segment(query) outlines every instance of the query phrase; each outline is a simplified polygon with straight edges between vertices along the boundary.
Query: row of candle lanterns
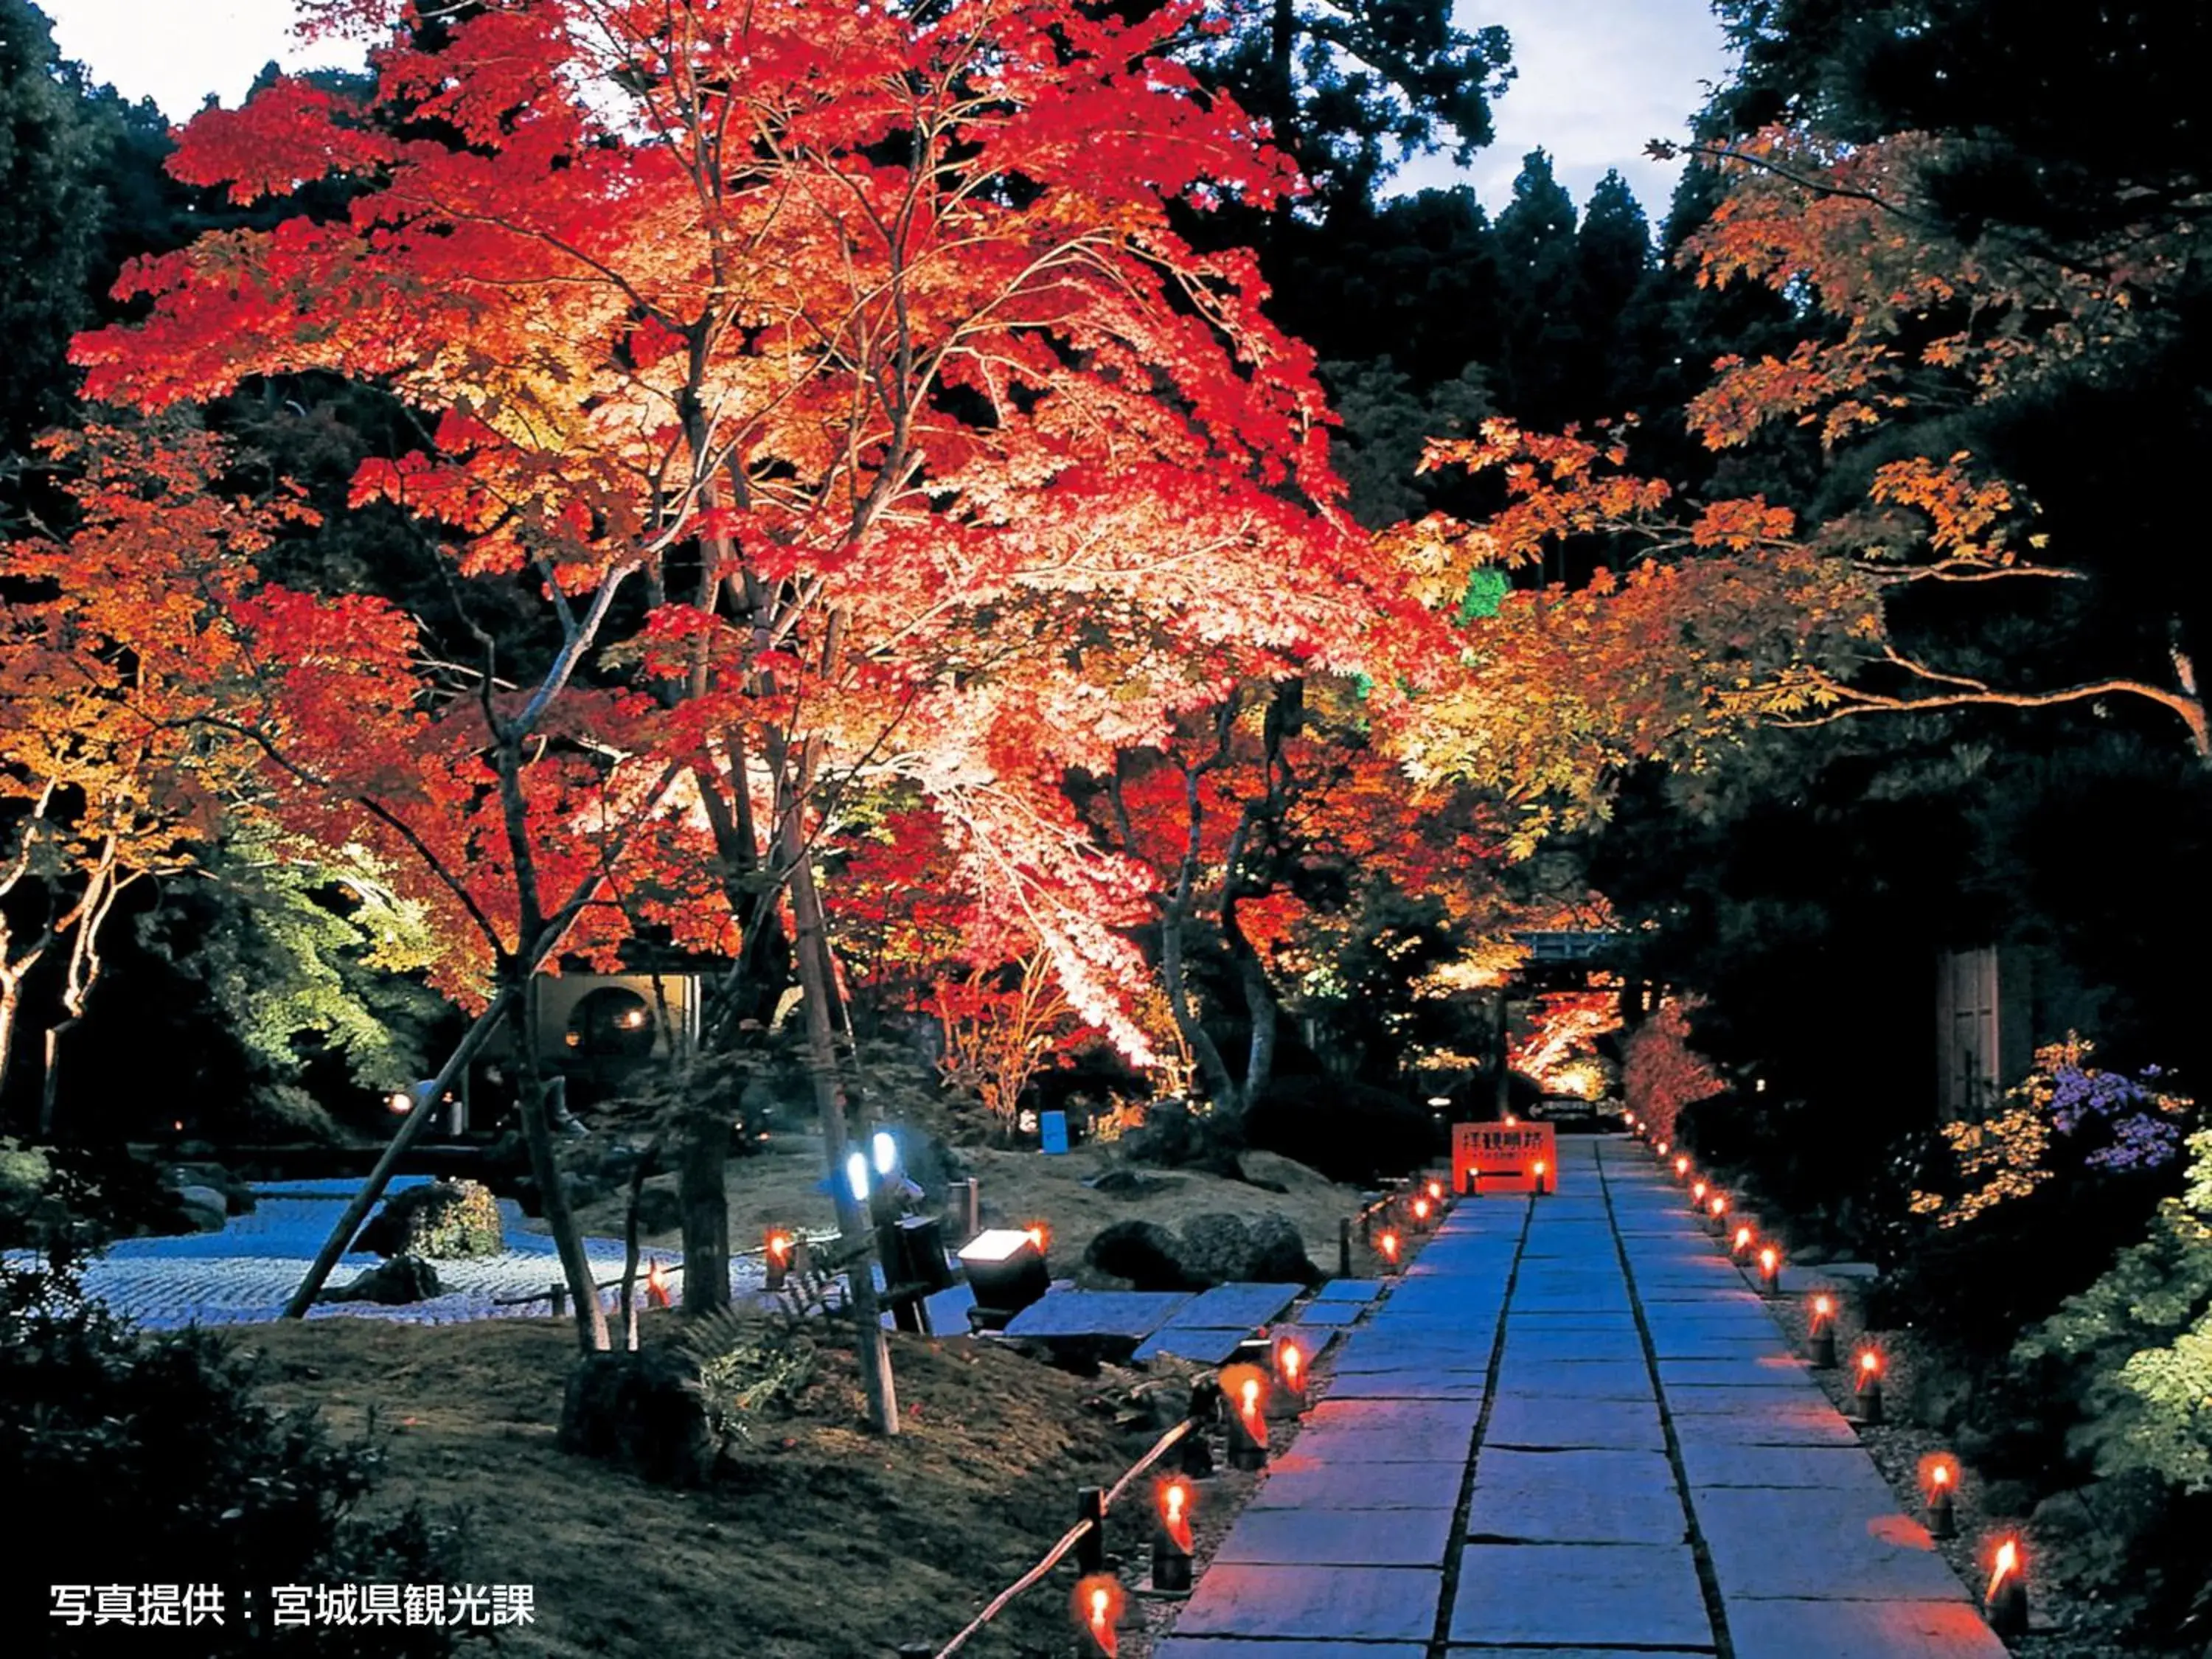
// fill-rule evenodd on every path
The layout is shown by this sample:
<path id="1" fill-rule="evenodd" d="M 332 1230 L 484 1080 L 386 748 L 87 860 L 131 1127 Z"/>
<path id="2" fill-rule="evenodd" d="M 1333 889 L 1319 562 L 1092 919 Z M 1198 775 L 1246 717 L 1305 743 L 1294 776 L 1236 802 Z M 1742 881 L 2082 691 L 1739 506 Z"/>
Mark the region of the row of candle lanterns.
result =
<path id="1" fill-rule="evenodd" d="M 1692 1158 L 1652 1132 L 1652 1126 L 1632 1115 L 1628 1119 L 1631 1133 L 1648 1143 L 1653 1154 L 1688 1192 L 1690 1208 L 1714 1237 L 1726 1240 L 1732 1260 L 1753 1275 L 1762 1296 L 1778 1296 L 1782 1258 L 1778 1246 L 1760 1241 L 1755 1225 L 1739 1214 L 1731 1229 L 1729 1197 L 1697 1171 Z M 2023 1553 L 2016 1535 L 2001 1539 L 1993 1553 L 1991 1577 L 1983 1599 L 1984 1612 L 1996 1634 L 2008 1638 L 2027 1633 L 2027 1614 Z M 1929 1534 L 1946 1540 L 1958 1535 L 1954 1500 L 1960 1474 L 1957 1460 L 1948 1454 L 1935 1454 L 1922 1461 L 1919 1474 Z M 1869 1344 L 1857 1350 L 1853 1363 L 1855 1398 L 1862 1426 L 1879 1426 L 1886 1421 L 1883 1388 L 1884 1358 L 1878 1347 Z M 1822 1291 L 1808 1298 L 1808 1360 L 1814 1369 L 1835 1369 L 1838 1364 L 1835 1297 Z"/>
<path id="2" fill-rule="evenodd" d="M 1271 1344 L 1267 1367 L 1248 1363 L 1228 1365 L 1218 1372 L 1206 1401 L 1218 1400 L 1231 1467 L 1251 1472 L 1265 1467 L 1268 1457 L 1268 1419 L 1297 1415 L 1306 1405 L 1311 1356 L 1296 1338 L 1285 1336 Z M 1197 1493 L 1194 1480 L 1212 1472 L 1212 1455 L 1201 1427 L 1212 1406 L 1194 1400 L 1193 1425 L 1184 1438 L 1182 1468 L 1154 1485 L 1154 1522 L 1150 1549 L 1150 1586 L 1154 1592 L 1173 1595 L 1187 1594 L 1192 1587 Z M 1085 1553 L 1093 1565 L 1079 1577 L 1072 1603 L 1076 1622 L 1098 1651 L 1114 1659 L 1126 1596 L 1118 1577 L 1103 1568 L 1103 1538 L 1093 1534 Z M 1086 1492 L 1085 1515 L 1096 1527 L 1103 1522 L 1103 1509 L 1093 1489 Z"/>

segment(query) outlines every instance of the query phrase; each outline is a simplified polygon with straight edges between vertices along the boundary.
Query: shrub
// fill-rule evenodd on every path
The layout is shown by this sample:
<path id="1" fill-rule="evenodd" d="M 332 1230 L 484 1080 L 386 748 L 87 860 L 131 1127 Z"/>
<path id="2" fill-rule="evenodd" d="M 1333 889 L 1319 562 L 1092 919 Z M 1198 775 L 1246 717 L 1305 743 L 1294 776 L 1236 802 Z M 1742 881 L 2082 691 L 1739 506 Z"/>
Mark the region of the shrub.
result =
<path id="1" fill-rule="evenodd" d="M 1724 1091 L 1729 1084 L 1689 1043 L 1687 1012 L 1679 1000 L 1667 996 L 1651 1015 L 1626 1036 L 1623 1043 L 1622 1085 L 1626 1109 L 1650 1125 L 1655 1139 L 1670 1140 L 1678 1138 L 1678 1118 L 1683 1109 Z"/>
<path id="2" fill-rule="evenodd" d="M 3 1632 L 13 1652 L 59 1656 L 112 1652 L 117 1640 L 112 1626 L 70 1626 L 52 1618 L 48 1586 L 61 1584 L 210 1584 L 224 1587 L 224 1627 L 137 1626 L 125 1633 L 134 1653 L 197 1656 L 247 1645 L 243 1595 L 249 1586 L 264 1601 L 270 1585 L 448 1582 L 451 1540 L 414 1510 L 379 1522 L 356 1515 L 380 1461 L 371 1443 L 337 1443 L 312 1413 L 276 1412 L 254 1398 L 257 1364 L 204 1330 L 144 1336 L 80 1295 L 70 1274 L 0 1267 L 0 1487 L 24 1523 L 12 1529 Z M 317 1625 L 264 1632 L 256 1644 L 280 1653 L 408 1658 L 449 1652 L 454 1632 L 438 1627 Z"/>

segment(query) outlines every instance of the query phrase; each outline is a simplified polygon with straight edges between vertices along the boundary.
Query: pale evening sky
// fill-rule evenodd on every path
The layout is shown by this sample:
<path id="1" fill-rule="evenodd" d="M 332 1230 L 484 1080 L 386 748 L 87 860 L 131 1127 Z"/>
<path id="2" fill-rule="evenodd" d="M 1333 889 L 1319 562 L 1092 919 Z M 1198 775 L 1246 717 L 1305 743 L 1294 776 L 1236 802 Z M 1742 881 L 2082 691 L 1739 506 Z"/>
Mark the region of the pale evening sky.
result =
<path id="1" fill-rule="evenodd" d="M 1504 204 L 1525 152 L 1540 145 L 1552 152 L 1559 175 L 1580 204 L 1608 167 L 1621 170 L 1655 221 L 1663 216 L 1678 167 L 1646 161 L 1640 153 L 1653 137 L 1680 137 L 1686 118 L 1726 67 L 1720 31 L 1705 0 L 1458 0 L 1458 21 L 1463 27 L 1502 23 L 1511 34 L 1518 77 L 1495 110 L 1497 140 L 1462 174 L 1444 158 L 1423 158 L 1401 175 L 1404 187 L 1470 181 L 1492 214 Z M 58 46 L 130 98 L 149 96 L 174 120 L 187 118 L 211 91 L 234 106 L 261 66 L 272 57 L 289 69 L 346 62 L 343 43 L 304 50 L 290 37 L 291 0 L 35 0 L 52 21 Z"/>

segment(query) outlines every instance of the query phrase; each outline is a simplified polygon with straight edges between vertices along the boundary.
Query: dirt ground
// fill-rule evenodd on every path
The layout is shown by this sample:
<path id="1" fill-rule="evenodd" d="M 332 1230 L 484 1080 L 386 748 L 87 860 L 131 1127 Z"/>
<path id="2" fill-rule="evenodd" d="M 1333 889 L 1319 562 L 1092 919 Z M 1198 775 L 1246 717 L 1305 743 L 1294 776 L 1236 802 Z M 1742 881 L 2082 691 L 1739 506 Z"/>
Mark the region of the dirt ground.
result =
<path id="1" fill-rule="evenodd" d="M 466 1580 L 535 1585 L 537 1624 L 502 1634 L 505 1650 L 532 1655 L 732 1656 L 732 1659 L 888 1659 L 902 1642 L 940 1644 L 1072 1525 L 1078 1486 L 1111 1483 L 1155 1438 L 1150 1427 L 1116 1426 L 1133 1373 L 1079 1378 L 984 1341 L 899 1338 L 893 1344 L 903 1431 L 887 1440 L 861 1431 L 857 1376 L 849 1353 L 825 1353 L 823 1372 L 793 1415 L 740 1455 L 728 1480 L 705 1492 L 676 1492 L 558 1450 L 554 1442 L 574 1340 L 568 1322 L 506 1321 L 429 1328 L 340 1319 L 244 1331 L 240 1342 L 268 1356 L 271 1403 L 319 1407 L 336 1431 L 359 1434 L 374 1407 L 387 1451 L 376 1508 L 422 1503 L 434 1520 L 459 1522 Z M 1071 1651 L 1065 1567 L 963 1650 L 981 1659 Z M 1138 1561 L 1138 1540 L 1124 1536 L 1112 1546 Z"/>
<path id="2" fill-rule="evenodd" d="M 1263 1152 L 1245 1155 L 1246 1174 L 1289 1188 L 1284 1194 L 1203 1172 L 1146 1169 L 1141 1172 L 1162 1184 L 1158 1191 L 1123 1198 L 1084 1186 L 1084 1181 L 1123 1163 L 1111 1146 L 1080 1146 L 1062 1156 L 964 1146 L 958 1152 L 979 1182 L 985 1225 L 1047 1225 L 1052 1267 L 1059 1276 L 1075 1277 L 1085 1248 L 1097 1233 L 1117 1220 L 1142 1219 L 1173 1228 L 1194 1215 L 1222 1211 L 1250 1221 L 1271 1212 L 1285 1214 L 1298 1227 L 1311 1260 L 1323 1270 L 1334 1271 L 1339 1218 L 1357 1215 L 1360 1194 L 1290 1160 Z M 757 1243 L 769 1226 L 835 1228 L 833 1200 L 821 1187 L 825 1164 L 818 1135 L 780 1133 L 755 1156 L 731 1162 L 726 1178 L 732 1248 L 740 1250 Z M 618 1196 L 587 1206 L 581 1214 L 588 1231 L 620 1236 L 625 1201 Z M 645 1236 L 647 1245 L 673 1254 L 681 1241 L 671 1232 Z"/>

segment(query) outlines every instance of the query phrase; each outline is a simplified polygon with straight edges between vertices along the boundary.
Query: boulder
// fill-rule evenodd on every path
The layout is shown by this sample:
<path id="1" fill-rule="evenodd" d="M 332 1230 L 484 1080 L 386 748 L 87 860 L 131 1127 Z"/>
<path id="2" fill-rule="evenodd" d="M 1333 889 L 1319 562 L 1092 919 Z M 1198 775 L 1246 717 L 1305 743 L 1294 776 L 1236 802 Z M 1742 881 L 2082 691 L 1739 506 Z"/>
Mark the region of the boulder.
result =
<path id="1" fill-rule="evenodd" d="M 1229 1213 L 1213 1212 L 1193 1217 L 1182 1224 L 1176 1255 L 1188 1281 L 1207 1285 L 1249 1279 L 1254 1250 L 1252 1234 L 1241 1218 Z"/>
<path id="2" fill-rule="evenodd" d="M 1086 1264 L 1101 1273 L 1130 1281 L 1135 1290 L 1145 1291 L 1179 1291 L 1191 1287 L 1179 1259 L 1175 1238 L 1164 1226 L 1141 1220 L 1126 1220 L 1110 1224 L 1094 1237 L 1084 1255 Z"/>
<path id="3" fill-rule="evenodd" d="M 1137 1170 L 1126 1168 L 1114 1168 L 1085 1180 L 1082 1185 L 1112 1196 L 1133 1199 L 1150 1195 L 1177 1184 L 1174 1180 L 1147 1176 Z"/>
<path id="4" fill-rule="evenodd" d="M 677 1231 L 681 1229 L 683 1206 L 678 1193 L 669 1187 L 647 1185 L 637 1194 L 637 1223 L 641 1233 L 665 1233 Z"/>
<path id="5" fill-rule="evenodd" d="M 442 1285 L 432 1264 L 413 1255 L 399 1254 L 359 1275 L 345 1285 L 325 1289 L 319 1299 L 331 1303 L 372 1302 L 386 1305 L 404 1305 L 442 1294 Z"/>
<path id="6" fill-rule="evenodd" d="M 1244 1152 L 1237 1159 L 1239 1175 L 1249 1184 L 1285 1194 L 1316 1194 L 1331 1190 L 1336 1185 L 1319 1171 L 1295 1159 L 1273 1152 L 1255 1149 Z"/>
<path id="7" fill-rule="evenodd" d="M 1316 1267 L 1308 1256 L 1302 1235 L 1296 1224 L 1282 1213 L 1271 1212 L 1251 1224 L 1249 1231 L 1252 1249 L 1248 1267 L 1249 1278 L 1262 1283 L 1300 1283 L 1311 1286 L 1327 1276 Z"/>
<path id="8" fill-rule="evenodd" d="M 220 1190 L 204 1185 L 185 1185 L 176 1192 L 177 1206 L 183 1220 L 197 1231 L 219 1232 L 223 1230 L 229 1214 L 226 1195 Z"/>
<path id="9" fill-rule="evenodd" d="M 711 1479 L 724 1443 L 708 1417 L 701 1390 L 698 1364 L 680 1349 L 655 1344 L 635 1352 L 586 1354 L 571 1372 L 566 1389 L 556 1443 L 568 1452 L 627 1467 L 651 1483 L 676 1486 L 702 1486 Z"/>
<path id="10" fill-rule="evenodd" d="M 498 1255 L 504 1250 L 503 1231 L 495 1197 L 479 1182 L 437 1181 L 392 1194 L 350 1243 L 350 1252 L 367 1250 L 391 1258 L 408 1254 L 438 1259 L 462 1259 Z"/>

